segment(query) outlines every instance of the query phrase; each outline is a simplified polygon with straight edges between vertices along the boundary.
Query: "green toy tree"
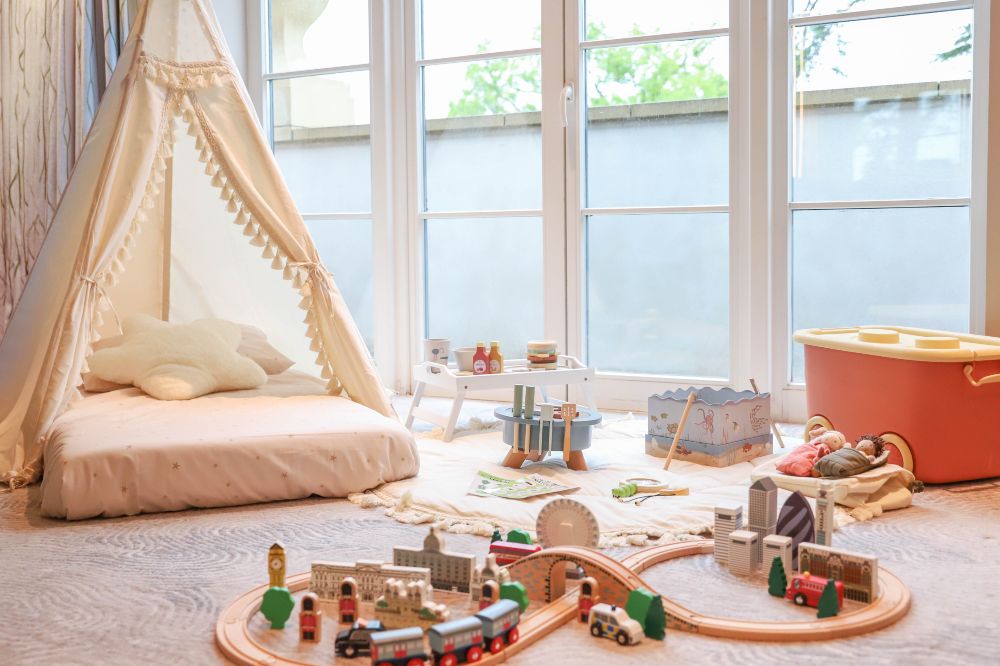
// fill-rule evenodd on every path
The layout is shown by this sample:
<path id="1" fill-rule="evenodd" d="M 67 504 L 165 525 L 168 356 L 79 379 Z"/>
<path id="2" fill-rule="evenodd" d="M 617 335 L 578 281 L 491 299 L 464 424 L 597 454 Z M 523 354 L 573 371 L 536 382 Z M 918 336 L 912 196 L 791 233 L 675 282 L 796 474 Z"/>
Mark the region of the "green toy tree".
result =
<path id="1" fill-rule="evenodd" d="M 787 579 L 782 562 L 780 557 L 777 556 L 773 558 L 768 578 L 768 590 L 771 595 L 777 597 L 784 597 L 787 589 Z"/>
<path id="2" fill-rule="evenodd" d="M 661 596 L 645 589 L 640 588 L 630 592 L 625 609 L 629 617 L 639 622 L 643 629 L 646 637 L 658 640 L 665 639 L 666 619 Z"/>
<path id="3" fill-rule="evenodd" d="M 516 581 L 508 583 L 503 583 L 500 587 L 500 599 L 510 599 L 518 603 L 521 612 L 524 613 L 527 609 L 530 603 L 526 589 L 522 583 Z"/>
<path id="4" fill-rule="evenodd" d="M 528 545 L 532 545 L 532 540 L 529 532 L 523 529 L 513 529 L 508 532 L 506 539 L 508 542 L 517 543 Z"/>
<path id="5" fill-rule="evenodd" d="M 270 587 L 264 594 L 260 609 L 263 614 L 271 624 L 271 629 L 283 629 L 287 620 L 290 616 L 295 605 L 294 600 L 289 590 L 284 587 Z"/>
<path id="6" fill-rule="evenodd" d="M 503 540 L 503 538 L 499 528 L 494 528 L 493 532 L 491 536 L 491 543 Z"/>
<path id="7" fill-rule="evenodd" d="M 838 597 L 835 580 L 831 578 L 828 581 L 821 594 L 818 606 L 817 618 L 824 618 L 833 617 L 837 615 L 839 611 Z"/>

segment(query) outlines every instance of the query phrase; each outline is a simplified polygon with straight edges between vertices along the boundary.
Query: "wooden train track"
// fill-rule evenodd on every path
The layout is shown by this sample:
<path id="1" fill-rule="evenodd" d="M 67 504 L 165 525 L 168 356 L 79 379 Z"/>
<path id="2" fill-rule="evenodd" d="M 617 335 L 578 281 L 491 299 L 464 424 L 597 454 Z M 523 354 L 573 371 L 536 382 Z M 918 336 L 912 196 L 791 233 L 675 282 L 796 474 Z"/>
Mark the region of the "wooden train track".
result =
<path id="1" fill-rule="evenodd" d="M 882 568 L 879 572 L 880 592 L 872 603 L 831 618 L 785 622 L 733 619 L 696 613 L 663 596 L 663 603 L 670 628 L 709 636 L 756 641 L 809 641 L 834 639 L 871 632 L 893 624 L 908 612 L 911 601 L 909 590 L 895 575 Z M 249 622 L 259 610 L 264 594 L 269 586 L 265 584 L 252 589 L 234 601 L 221 615 L 216 626 L 216 642 L 227 657 L 235 663 L 248 665 L 265 664 L 276 666 L 311 666 L 311 663 L 275 653 L 257 641 L 249 630 Z M 627 585 L 651 588 L 638 576 L 641 572 L 657 564 L 681 557 L 712 553 L 712 540 L 697 540 L 647 548 L 616 561 L 597 551 L 579 548 L 565 548 L 563 555 L 609 569 Z M 578 614 L 575 589 L 521 619 L 519 641 L 496 655 L 486 653 L 478 663 L 482 665 L 499 664 L 573 619 Z M 288 576 L 285 584 L 292 593 L 308 587 L 310 572 Z"/>

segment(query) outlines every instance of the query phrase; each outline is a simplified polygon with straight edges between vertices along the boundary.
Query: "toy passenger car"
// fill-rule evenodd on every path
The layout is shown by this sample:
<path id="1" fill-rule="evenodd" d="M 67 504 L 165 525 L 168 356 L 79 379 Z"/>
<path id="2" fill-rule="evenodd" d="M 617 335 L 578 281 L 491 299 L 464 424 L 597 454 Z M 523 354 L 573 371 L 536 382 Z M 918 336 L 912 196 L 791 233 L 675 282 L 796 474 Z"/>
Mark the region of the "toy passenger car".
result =
<path id="1" fill-rule="evenodd" d="M 371 662 L 373 666 L 423 666 L 428 656 L 424 643 L 424 635 L 421 627 L 409 627 L 409 628 L 373 633 L 370 640 L 371 644 Z"/>
<path id="2" fill-rule="evenodd" d="M 633 645 L 639 643 L 645 635 L 639 622 L 628 616 L 625 609 L 604 603 L 594 604 L 590 611 L 589 620 L 590 631 L 593 636 L 611 638 L 617 641 L 619 645 Z"/>
<path id="3" fill-rule="evenodd" d="M 428 631 L 428 639 L 436 666 L 451 666 L 479 661 L 483 655 L 483 629 L 481 621 L 474 616 L 464 618 L 434 625 Z"/>
<path id="4" fill-rule="evenodd" d="M 335 654 L 348 658 L 352 658 L 360 654 L 366 654 L 370 652 L 370 638 L 373 633 L 381 632 L 385 629 L 379 620 L 357 620 L 350 629 L 343 630 L 338 633 L 335 642 Z"/>

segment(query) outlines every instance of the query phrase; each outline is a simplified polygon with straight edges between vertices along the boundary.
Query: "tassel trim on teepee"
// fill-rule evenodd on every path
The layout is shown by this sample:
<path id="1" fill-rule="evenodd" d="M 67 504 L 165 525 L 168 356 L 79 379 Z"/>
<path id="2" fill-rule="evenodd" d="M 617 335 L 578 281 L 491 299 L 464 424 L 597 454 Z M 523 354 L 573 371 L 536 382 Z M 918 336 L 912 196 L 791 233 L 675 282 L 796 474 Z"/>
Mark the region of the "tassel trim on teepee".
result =
<path id="1" fill-rule="evenodd" d="M 343 387 L 337 378 L 328 356 L 320 329 L 317 325 L 319 317 L 310 284 L 312 276 L 325 274 L 325 270 L 318 264 L 311 262 L 296 262 L 291 260 L 279 243 L 272 238 L 263 224 L 255 217 L 227 171 L 224 163 L 218 159 L 213 138 L 206 133 L 203 115 L 195 106 L 190 93 L 180 94 L 181 104 L 176 112 L 188 125 L 186 132 L 194 137 L 199 160 L 205 164 L 204 173 L 210 177 L 211 184 L 219 190 L 220 198 L 226 202 L 226 211 L 233 215 L 232 222 L 242 227 L 242 232 L 252 246 L 263 248 L 261 253 L 262 259 L 271 259 L 271 268 L 281 272 L 282 278 L 291 282 L 292 287 L 300 292 L 301 298 L 298 306 L 305 311 L 306 336 L 309 341 L 309 349 L 317 354 L 316 363 L 321 369 L 321 376 L 328 380 L 327 389 L 333 396 L 343 393 Z"/>

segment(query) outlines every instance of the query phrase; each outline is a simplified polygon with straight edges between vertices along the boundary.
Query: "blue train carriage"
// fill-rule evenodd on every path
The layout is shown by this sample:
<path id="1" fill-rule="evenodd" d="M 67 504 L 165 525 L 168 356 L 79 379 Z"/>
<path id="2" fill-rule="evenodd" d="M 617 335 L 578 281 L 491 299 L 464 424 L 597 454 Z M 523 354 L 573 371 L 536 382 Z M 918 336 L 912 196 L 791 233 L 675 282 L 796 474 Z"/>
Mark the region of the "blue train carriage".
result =
<path id="1" fill-rule="evenodd" d="M 483 657 L 483 624 L 475 615 L 461 619 L 433 625 L 428 631 L 428 637 L 434 660 L 435 666 L 455 666 L 459 664 L 477 662 Z"/>
<path id="2" fill-rule="evenodd" d="M 516 643 L 519 637 L 518 627 L 520 612 L 520 607 L 516 601 L 509 599 L 502 599 L 479 611 L 475 617 L 481 621 L 483 638 L 489 652 L 495 654 L 503 650 L 505 645 Z"/>
<path id="3" fill-rule="evenodd" d="M 425 647 L 423 630 L 419 627 L 407 628 L 373 633 L 370 638 L 372 666 L 425 666 L 425 662 L 428 657 Z"/>

